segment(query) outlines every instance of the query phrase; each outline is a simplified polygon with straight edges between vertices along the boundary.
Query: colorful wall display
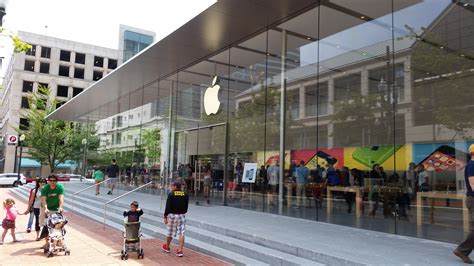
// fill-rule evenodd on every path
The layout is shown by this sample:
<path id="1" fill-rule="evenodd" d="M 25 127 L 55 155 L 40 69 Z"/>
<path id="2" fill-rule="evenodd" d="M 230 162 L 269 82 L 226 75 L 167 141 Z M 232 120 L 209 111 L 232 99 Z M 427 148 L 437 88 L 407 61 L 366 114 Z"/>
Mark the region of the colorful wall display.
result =
<path id="1" fill-rule="evenodd" d="M 473 142 L 458 141 L 456 142 L 428 143 L 424 144 L 389 145 L 379 146 L 320 149 L 287 150 L 285 156 L 285 169 L 289 168 L 290 163 L 294 163 L 298 164 L 303 160 L 308 168 L 313 169 L 318 165 L 327 168 L 331 164 L 340 169 L 343 165 L 349 168 L 356 168 L 360 170 L 370 170 L 374 164 L 379 164 L 387 171 L 405 171 L 408 167 L 411 161 L 417 165 L 423 164 L 428 171 L 444 172 L 449 171 L 463 171 L 468 158 L 468 148 Z M 279 151 L 267 151 L 265 152 L 257 152 L 257 161 L 258 165 L 272 165 L 273 162 L 279 161 Z"/>

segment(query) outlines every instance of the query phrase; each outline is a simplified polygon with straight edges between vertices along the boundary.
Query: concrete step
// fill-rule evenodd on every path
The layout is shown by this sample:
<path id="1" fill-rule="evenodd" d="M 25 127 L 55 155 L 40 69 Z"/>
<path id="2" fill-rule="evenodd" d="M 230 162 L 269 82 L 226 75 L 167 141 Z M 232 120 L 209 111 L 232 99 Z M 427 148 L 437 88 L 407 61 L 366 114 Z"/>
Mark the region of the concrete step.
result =
<path id="1" fill-rule="evenodd" d="M 187 224 L 186 231 L 186 236 L 212 245 L 220 247 L 239 254 L 244 254 L 248 257 L 274 265 L 323 265 L 316 262 L 299 257 L 283 252 L 268 248 L 248 242 L 206 230 Z M 166 233 L 166 226 L 161 222 L 163 215 L 160 213 L 146 211 L 145 215 L 141 217 L 143 231 L 150 229 L 152 232 L 158 229 Z M 77 197 L 75 200 L 75 208 L 86 210 L 93 213 L 98 216 L 103 215 L 103 208 L 97 207 L 97 201 L 84 197 Z M 122 213 L 124 210 L 123 206 L 111 205 L 107 209 L 107 221 L 112 220 L 115 222 L 118 220 L 123 220 Z"/>
<path id="2" fill-rule="evenodd" d="M 232 241 L 238 240 L 262 247 L 288 254 L 287 256 L 292 256 L 308 260 L 308 262 L 316 263 L 342 265 L 358 265 L 361 263 L 344 258 L 333 256 L 318 252 L 298 246 L 298 243 L 288 243 L 281 241 L 274 241 L 261 235 L 256 235 L 247 233 L 244 228 L 227 228 L 217 224 L 213 224 L 198 220 L 196 220 L 189 216 L 187 216 L 187 227 L 190 226 L 197 228 L 233 239 Z M 80 198 L 88 199 L 96 202 L 101 202 L 105 203 L 108 200 L 89 194 L 79 194 Z M 161 212 L 157 206 L 156 210 L 146 210 L 148 215 L 157 216 L 160 220 L 162 219 L 164 210 Z M 108 208 L 115 206 L 122 208 L 121 211 L 129 208 L 129 204 L 116 201 L 110 204 Z"/>
<path id="3" fill-rule="evenodd" d="M 186 243 L 186 247 L 192 250 L 218 258 L 227 261 L 236 265 L 269 265 L 267 263 L 251 258 L 221 247 L 198 240 L 187 234 Z M 75 203 L 74 213 L 87 217 L 101 223 L 103 222 L 103 209 L 96 207 L 98 203 L 90 200 L 82 200 L 79 196 Z M 166 228 L 151 225 L 151 223 L 156 223 L 157 220 L 162 222 L 162 216 L 154 219 L 148 218 L 144 214 L 142 221 L 142 231 L 145 238 L 157 237 L 155 238 L 165 239 L 167 234 Z M 106 225 L 121 231 L 123 230 L 123 218 L 122 213 L 124 208 L 117 206 L 110 206 L 110 211 L 106 221 Z M 29 189 L 25 188 L 16 188 L 11 190 L 20 197 L 27 200 L 29 195 Z M 73 201 L 66 196 L 65 203 L 65 208 L 68 212 L 73 210 L 70 207 Z M 176 238 L 173 243 L 178 244 Z"/>

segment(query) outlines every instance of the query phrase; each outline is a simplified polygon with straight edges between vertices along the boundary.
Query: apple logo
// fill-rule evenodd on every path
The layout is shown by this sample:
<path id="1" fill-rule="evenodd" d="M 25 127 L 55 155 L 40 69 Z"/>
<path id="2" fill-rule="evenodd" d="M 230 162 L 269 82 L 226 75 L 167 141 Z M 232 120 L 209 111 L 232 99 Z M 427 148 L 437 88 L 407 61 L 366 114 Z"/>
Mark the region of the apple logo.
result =
<path id="1" fill-rule="evenodd" d="M 207 115 L 216 114 L 219 110 L 220 106 L 220 102 L 218 98 L 218 94 L 220 89 L 220 85 L 218 85 L 219 81 L 219 79 L 216 75 L 213 79 L 211 87 L 208 87 L 205 92 L 204 97 L 204 108 Z"/>

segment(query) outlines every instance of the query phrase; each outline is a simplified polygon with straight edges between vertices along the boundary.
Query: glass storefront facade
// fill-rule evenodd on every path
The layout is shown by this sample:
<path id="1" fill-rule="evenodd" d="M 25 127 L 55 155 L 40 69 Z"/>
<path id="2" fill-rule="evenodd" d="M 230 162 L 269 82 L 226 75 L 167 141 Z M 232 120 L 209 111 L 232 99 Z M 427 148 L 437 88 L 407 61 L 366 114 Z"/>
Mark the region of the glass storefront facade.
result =
<path id="1" fill-rule="evenodd" d="M 128 153 L 134 165 L 151 168 L 160 166 L 162 176 L 184 180 L 195 201 L 212 203 L 378 231 L 450 242 L 459 242 L 468 228 L 464 197 L 464 167 L 468 158 L 467 148 L 474 142 L 474 120 L 470 113 L 474 99 L 474 91 L 469 80 L 473 78 L 474 36 L 470 33 L 474 23 L 473 9 L 467 1 L 435 0 L 413 0 L 341 1 L 325 1 L 224 50 L 219 51 L 193 65 L 137 90 L 144 104 L 148 95 L 158 95 L 158 101 L 121 113 L 120 126 L 116 117 L 99 122 L 100 153 L 111 147 L 118 154 Z M 151 129 L 159 129 L 158 159 L 145 143 Z M 127 110 L 136 105 L 125 97 L 113 106 L 104 106 L 104 112 Z M 219 106 L 216 114 L 210 114 L 217 100 L 213 95 L 213 90 L 217 91 Z M 204 194 L 206 184 L 210 184 L 209 199 Z"/>

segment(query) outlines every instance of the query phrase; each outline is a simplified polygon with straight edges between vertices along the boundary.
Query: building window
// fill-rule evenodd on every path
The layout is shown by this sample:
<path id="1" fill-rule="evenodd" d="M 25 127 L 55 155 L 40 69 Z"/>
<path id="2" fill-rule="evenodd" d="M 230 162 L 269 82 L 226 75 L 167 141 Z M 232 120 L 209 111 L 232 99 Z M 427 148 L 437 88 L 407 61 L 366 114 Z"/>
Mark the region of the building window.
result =
<path id="1" fill-rule="evenodd" d="M 74 87 L 73 90 L 73 97 L 77 96 L 77 95 L 83 91 L 83 89 L 81 88 Z"/>
<path id="2" fill-rule="evenodd" d="M 57 90 L 57 96 L 60 97 L 68 97 L 68 87 L 66 86 L 58 85 Z"/>
<path id="3" fill-rule="evenodd" d="M 51 48 L 47 47 L 41 47 L 41 57 L 44 58 L 50 58 L 51 56 Z"/>
<path id="4" fill-rule="evenodd" d="M 71 52 L 69 51 L 61 50 L 60 53 L 60 60 L 63 61 L 70 62 Z"/>
<path id="5" fill-rule="evenodd" d="M 100 80 L 102 78 L 103 74 L 102 72 L 98 71 L 93 71 L 93 80 L 96 81 Z"/>
<path id="6" fill-rule="evenodd" d="M 38 87 L 42 87 L 46 89 L 49 88 L 49 84 L 45 83 L 38 83 Z"/>
<path id="7" fill-rule="evenodd" d="M 122 127 L 122 116 L 118 116 L 117 119 L 117 127 Z"/>
<path id="8" fill-rule="evenodd" d="M 84 69 L 82 68 L 75 68 L 74 71 L 74 78 L 80 79 L 84 79 Z"/>
<path id="9" fill-rule="evenodd" d="M 69 77 L 69 66 L 65 66 L 61 65 L 59 67 L 59 76 L 62 76 Z"/>
<path id="10" fill-rule="evenodd" d="M 305 88 L 305 102 L 306 108 L 305 112 L 307 117 L 321 115 L 326 115 L 328 112 L 328 82 L 315 85 L 309 86 Z M 317 92 L 319 88 L 319 93 Z"/>
<path id="11" fill-rule="evenodd" d="M 81 64 L 85 64 L 85 54 L 81 53 L 76 53 L 75 62 L 76 63 Z"/>
<path id="12" fill-rule="evenodd" d="M 34 72 L 34 68 L 35 62 L 31 60 L 25 60 L 25 63 L 24 70 L 29 71 L 30 71 Z"/>
<path id="13" fill-rule="evenodd" d="M 353 96 L 362 94 L 361 93 L 361 76 L 359 73 L 355 74 L 340 78 L 335 80 L 334 82 L 335 96 L 335 100 L 339 101 L 351 99 Z"/>
<path id="14" fill-rule="evenodd" d="M 109 59 L 108 62 L 108 69 L 116 69 L 117 67 L 117 60 L 113 59 Z"/>
<path id="15" fill-rule="evenodd" d="M 56 104 L 56 109 L 57 109 L 61 106 L 67 102 L 65 101 L 58 101 Z"/>
<path id="16" fill-rule="evenodd" d="M 129 120 L 132 120 L 133 119 L 133 115 L 131 113 L 129 116 Z"/>
<path id="17" fill-rule="evenodd" d="M 99 67 L 103 67 L 104 62 L 104 58 L 103 57 L 95 56 L 94 57 L 94 66 Z"/>
<path id="18" fill-rule="evenodd" d="M 382 67 L 384 68 L 380 68 L 374 69 L 369 71 L 369 94 L 384 94 L 384 98 L 387 98 L 386 94 L 390 92 L 387 91 L 387 81 L 392 78 L 393 73 L 393 69 L 391 66 L 387 71 L 387 67 Z M 397 102 L 404 102 L 404 67 L 403 63 L 394 65 L 395 71 L 394 70 L 395 76 L 394 83 L 395 92 L 397 96 Z M 386 77 L 388 72 L 389 78 Z"/>
<path id="19" fill-rule="evenodd" d="M 120 132 L 118 133 L 116 133 L 116 138 L 115 136 L 116 142 L 116 144 L 121 144 L 121 137 L 122 139 L 121 134 Z"/>
<path id="20" fill-rule="evenodd" d="M 31 49 L 29 49 L 26 53 L 26 55 L 35 56 L 36 56 L 36 45 L 30 45 L 32 46 Z"/>
<path id="21" fill-rule="evenodd" d="M 33 82 L 27 81 L 23 81 L 23 87 L 22 91 L 25 92 L 33 92 Z"/>
<path id="22" fill-rule="evenodd" d="M 29 122 L 27 118 L 20 118 L 19 125 L 20 130 L 28 130 L 29 126 Z"/>
<path id="23" fill-rule="evenodd" d="M 21 104 L 21 108 L 29 109 L 29 102 L 28 97 L 22 97 Z"/>
<path id="24" fill-rule="evenodd" d="M 49 73 L 50 64 L 48 63 L 41 62 L 40 65 L 40 73 L 50 74 Z"/>
<path id="25" fill-rule="evenodd" d="M 135 32 L 129 31 L 125 31 L 124 34 L 124 52 L 123 50 L 124 61 L 126 61 L 141 51 L 153 42 L 153 36 L 143 34 Z"/>

